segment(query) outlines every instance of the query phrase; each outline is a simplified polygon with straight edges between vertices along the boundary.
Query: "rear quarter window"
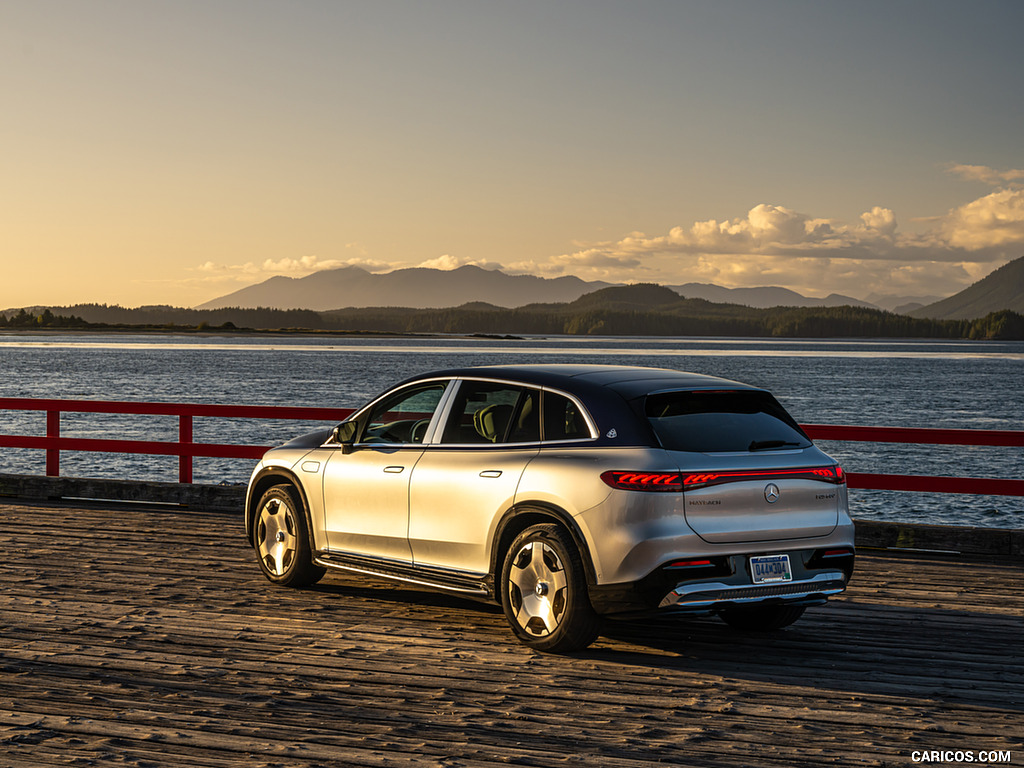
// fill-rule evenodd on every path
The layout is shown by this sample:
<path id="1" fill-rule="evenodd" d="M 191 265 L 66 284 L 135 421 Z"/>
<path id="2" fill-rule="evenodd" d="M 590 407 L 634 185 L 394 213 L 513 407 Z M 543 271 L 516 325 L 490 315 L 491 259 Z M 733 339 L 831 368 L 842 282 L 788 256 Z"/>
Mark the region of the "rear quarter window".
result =
<path id="1" fill-rule="evenodd" d="M 703 453 L 756 451 L 807 447 L 812 444 L 793 419 L 770 393 L 753 390 L 705 391 L 697 390 L 651 394 L 645 398 L 644 413 L 665 449 Z"/>

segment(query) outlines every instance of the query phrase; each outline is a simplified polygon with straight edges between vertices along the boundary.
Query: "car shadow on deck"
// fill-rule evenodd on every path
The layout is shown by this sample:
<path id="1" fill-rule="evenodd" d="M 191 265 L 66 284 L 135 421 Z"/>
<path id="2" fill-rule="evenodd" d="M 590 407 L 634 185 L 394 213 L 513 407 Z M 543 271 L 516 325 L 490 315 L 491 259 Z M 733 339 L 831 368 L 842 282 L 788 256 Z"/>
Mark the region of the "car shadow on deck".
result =
<path id="1" fill-rule="evenodd" d="M 834 599 L 830 604 L 809 609 L 795 625 L 775 632 L 745 632 L 734 630 L 715 616 L 653 618 L 628 621 L 607 620 L 600 638 L 588 649 L 558 657 L 521 648 L 523 656 L 543 659 L 555 669 L 597 663 L 779 686 L 810 687 L 850 695 L 872 695 L 997 708 L 1024 713 L 1024 656 L 1019 643 L 1024 622 L 1017 616 L 926 607 L 861 603 L 848 599 Z M 446 623 L 467 627 L 463 641 L 516 645 L 498 606 L 405 585 L 326 583 L 312 589 L 326 596 L 365 599 L 389 615 L 397 605 L 413 621 L 434 621 L 442 614 Z"/>

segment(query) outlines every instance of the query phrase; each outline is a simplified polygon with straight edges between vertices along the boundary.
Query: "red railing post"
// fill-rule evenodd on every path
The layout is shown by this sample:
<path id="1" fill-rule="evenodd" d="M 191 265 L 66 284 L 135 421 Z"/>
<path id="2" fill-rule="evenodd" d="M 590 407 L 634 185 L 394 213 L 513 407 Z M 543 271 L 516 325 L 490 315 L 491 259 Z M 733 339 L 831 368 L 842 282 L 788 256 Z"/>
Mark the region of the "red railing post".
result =
<path id="1" fill-rule="evenodd" d="M 59 476 L 60 454 L 59 448 L 55 446 L 46 448 L 46 476 L 55 477 Z M 46 435 L 48 440 L 57 440 L 60 436 L 60 416 L 61 412 L 58 410 L 47 410 L 47 422 Z"/>
<path id="2" fill-rule="evenodd" d="M 193 480 L 193 417 L 188 414 L 181 414 L 179 418 L 179 443 L 183 449 L 187 448 L 187 452 L 183 451 L 179 458 L 179 483 L 186 484 L 191 484 Z"/>

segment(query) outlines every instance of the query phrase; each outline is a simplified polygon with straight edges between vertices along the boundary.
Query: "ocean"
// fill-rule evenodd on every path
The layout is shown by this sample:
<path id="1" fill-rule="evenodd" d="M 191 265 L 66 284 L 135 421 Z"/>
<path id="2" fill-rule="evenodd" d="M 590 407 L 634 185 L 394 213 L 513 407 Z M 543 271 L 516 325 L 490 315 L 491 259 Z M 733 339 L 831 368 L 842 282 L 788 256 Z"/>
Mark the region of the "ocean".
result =
<path id="1" fill-rule="evenodd" d="M 424 371 L 471 365 L 537 362 L 575 362 L 646 365 L 712 374 L 766 388 L 802 423 L 1024 430 L 1024 342 L 887 340 L 796 340 L 600 337 L 533 337 L 510 339 L 446 337 L 427 338 L 218 335 L 0 334 L 0 396 L 205 403 L 357 407 L 401 379 Z M 1022 449 L 817 442 L 849 471 L 1017 478 L 1024 477 L 1024 453 Z M 1024 529 L 1024 498 L 851 490 L 851 513 L 857 518 Z M 65 452 L 61 458 L 62 475 L 176 481 L 177 458 Z M 62 436 L 160 440 L 176 440 L 177 420 L 172 417 L 64 414 Z M 273 445 L 324 424 L 281 421 L 252 423 L 245 419 L 196 419 L 195 441 Z M 241 460 L 196 459 L 195 482 L 245 483 L 253 463 Z M 25 449 L 0 449 L 0 473 L 44 474 L 44 453 Z M 0 412 L 0 434 L 45 434 L 45 413 Z"/>

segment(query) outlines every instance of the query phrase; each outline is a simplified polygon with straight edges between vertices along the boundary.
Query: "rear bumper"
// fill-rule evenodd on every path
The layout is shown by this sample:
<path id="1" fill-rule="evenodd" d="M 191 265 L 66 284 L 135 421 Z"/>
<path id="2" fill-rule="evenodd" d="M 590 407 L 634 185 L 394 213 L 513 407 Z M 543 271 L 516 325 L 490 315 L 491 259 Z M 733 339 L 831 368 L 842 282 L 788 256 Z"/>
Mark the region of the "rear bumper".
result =
<path id="1" fill-rule="evenodd" d="M 819 573 L 811 578 L 779 584 L 765 584 L 737 586 L 718 582 L 681 584 L 666 594 L 658 605 L 659 609 L 673 608 L 679 610 L 693 609 L 699 611 L 725 604 L 747 604 L 767 601 L 792 603 L 822 602 L 829 597 L 840 593 L 846 589 L 846 577 L 841 571 Z"/>
<path id="2" fill-rule="evenodd" d="M 855 554 L 851 545 L 845 555 L 835 556 L 828 548 L 775 550 L 772 554 L 787 554 L 792 568 L 791 579 L 783 582 L 755 583 L 750 565 L 751 557 L 762 553 L 757 552 L 706 557 L 707 566 L 680 568 L 678 562 L 670 561 L 637 581 L 606 585 L 588 584 L 591 602 L 597 613 L 609 615 L 646 615 L 662 613 L 716 613 L 731 606 L 764 603 L 803 605 L 820 604 L 845 590 L 853 574 Z"/>

